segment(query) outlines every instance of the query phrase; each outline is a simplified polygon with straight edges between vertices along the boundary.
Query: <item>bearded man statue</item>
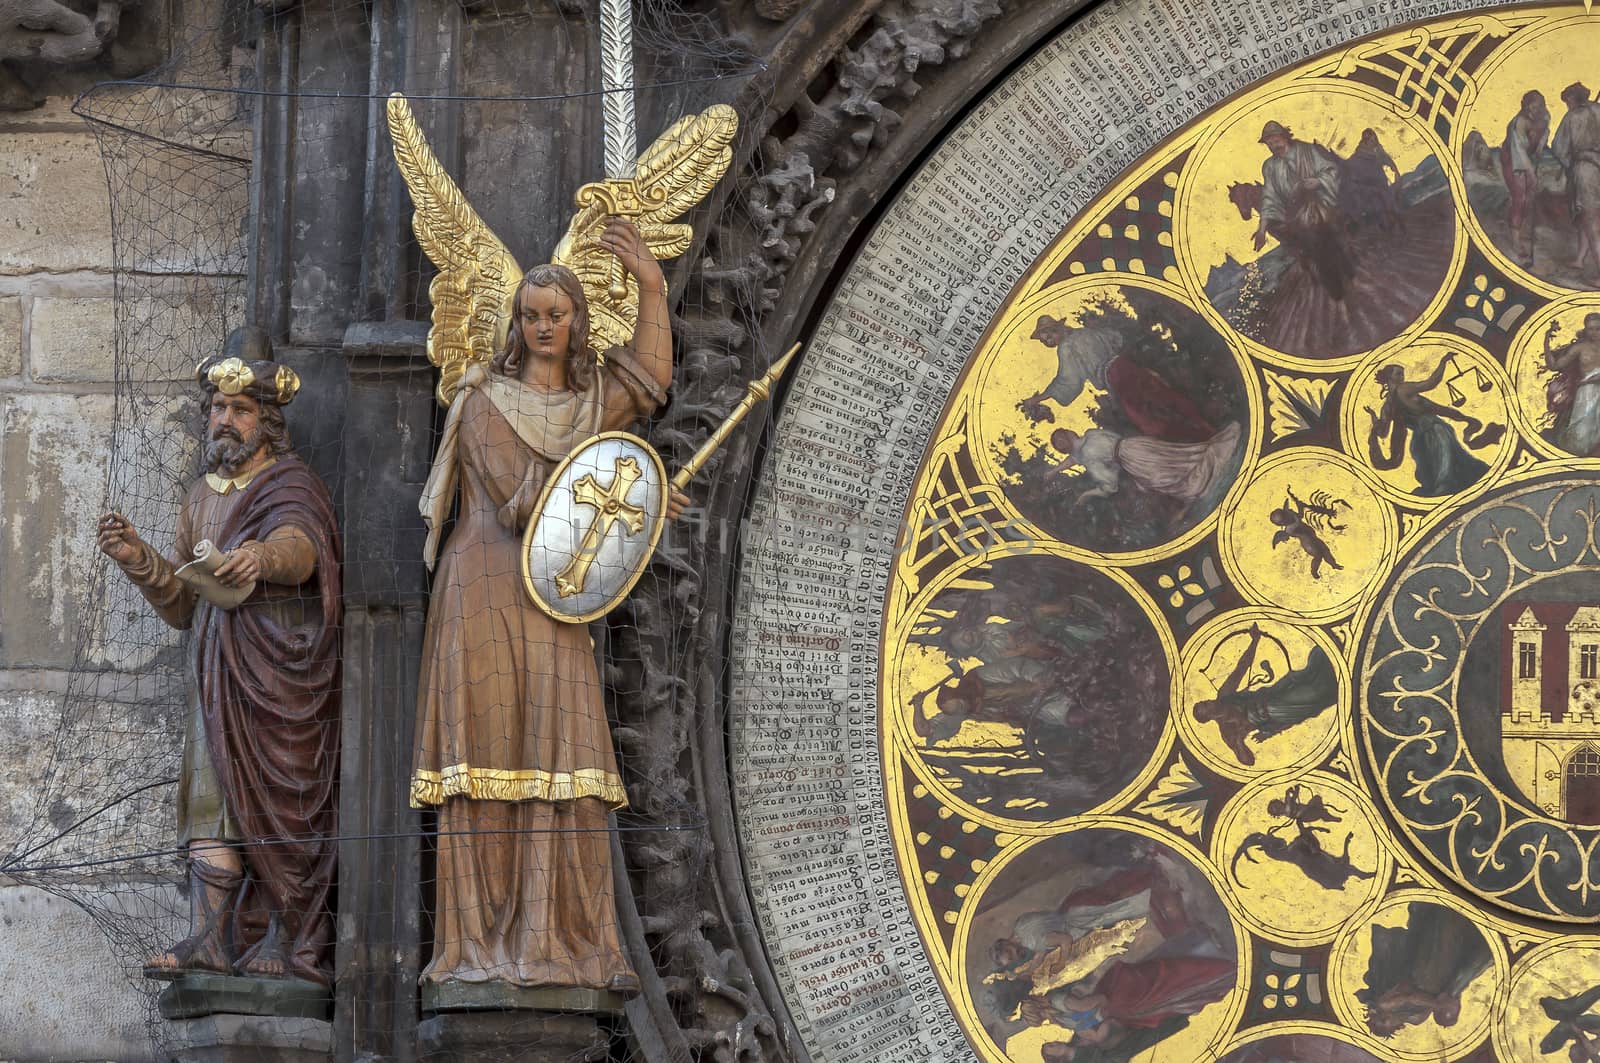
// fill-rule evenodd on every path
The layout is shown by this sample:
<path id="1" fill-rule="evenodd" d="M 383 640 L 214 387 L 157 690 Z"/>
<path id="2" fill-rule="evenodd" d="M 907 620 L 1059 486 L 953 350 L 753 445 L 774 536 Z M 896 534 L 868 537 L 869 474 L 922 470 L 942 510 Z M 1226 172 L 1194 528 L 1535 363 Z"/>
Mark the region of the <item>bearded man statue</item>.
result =
<path id="1" fill-rule="evenodd" d="M 331 982 L 332 906 L 336 859 L 340 668 L 340 544 L 331 499 L 323 482 L 293 451 L 282 412 L 301 384 L 294 371 L 271 361 L 267 337 L 255 328 L 231 333 L 222 353 L 197 367 L 205 409 L 204 472 L 182 499 L 173 552 L 166 557 L 142 540 L 126 516 L 112 511 L 100 519 L 98 543 L 168 625 L 191 632 L 187 722 L 177 799 L 180 840 L 187 853 L 191 904 L 191 935 L 145 962 L 145 976 L 173 981 L 193 972 L 302 979 L 327 986 Z M 211 546 L 217 594 L 177 571 Z"/>

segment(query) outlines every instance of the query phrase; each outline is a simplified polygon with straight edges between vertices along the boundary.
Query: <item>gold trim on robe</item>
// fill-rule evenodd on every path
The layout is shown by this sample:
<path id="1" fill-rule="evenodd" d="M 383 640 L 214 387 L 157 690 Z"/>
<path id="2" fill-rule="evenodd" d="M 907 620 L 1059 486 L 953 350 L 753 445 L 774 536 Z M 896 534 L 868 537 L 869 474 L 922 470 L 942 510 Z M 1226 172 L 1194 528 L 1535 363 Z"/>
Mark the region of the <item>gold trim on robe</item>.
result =
<path id="1" fill-rule="evenodd" d="M 449 796 L 464 796 L 476 800 L 513 801 L 536 800 L 551 802 L 597 796 L 615 810 L 629 807 L 626 792 L 619 775 L 596 768 L 587 768 L 572 772 L 552 772 L 538 769 L 514 770 L 479 767 L 459 762 L 438 772 L 420 768 L 414 770 L 410 790 L 410 807 L 417 808 L 440 805 Z"/>

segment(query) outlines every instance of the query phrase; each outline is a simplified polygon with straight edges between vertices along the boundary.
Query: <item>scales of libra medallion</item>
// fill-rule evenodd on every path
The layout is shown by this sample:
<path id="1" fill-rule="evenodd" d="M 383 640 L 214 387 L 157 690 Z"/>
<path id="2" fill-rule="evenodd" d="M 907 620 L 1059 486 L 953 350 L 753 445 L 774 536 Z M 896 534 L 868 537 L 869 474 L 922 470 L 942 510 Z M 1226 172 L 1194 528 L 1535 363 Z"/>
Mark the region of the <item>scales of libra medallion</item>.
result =
<path id="1" fill-rule="evenodd" d="M 1600 601 L 1600 483 L 1566 471 L 1512 481 L 1491 495 L 1438 521 L 1399 564 L 1375 607 L 1363 641 L 1356 717 L 1370 775 L 1405 839 L 1445 878 L 1488 902 L 1514 912 L 1567 923 L 1600 918 Z"/>

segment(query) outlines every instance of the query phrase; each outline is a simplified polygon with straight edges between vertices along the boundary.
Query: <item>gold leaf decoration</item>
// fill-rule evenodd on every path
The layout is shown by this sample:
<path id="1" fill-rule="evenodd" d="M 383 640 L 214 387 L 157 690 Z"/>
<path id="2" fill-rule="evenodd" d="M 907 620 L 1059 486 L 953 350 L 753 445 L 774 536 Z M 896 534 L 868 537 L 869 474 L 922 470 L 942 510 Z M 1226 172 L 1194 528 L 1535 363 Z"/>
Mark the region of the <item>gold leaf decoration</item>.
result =
<path id="1" fill-rule="evenodd" d="M 1330 379 L 1318 379 L 1290 376 L 1266 370 L 1265 375 L 1270 431 L 1275 442 L 1300 432 L 1309 430 L 1319 424 L 1333 383 Z"/>
<path id="2" fill-rule="evenodd" d="M 523 272 L 510 252 L 475 211 L 433 153 L 405 97 L 397 93 L 388 98 L 387 115 L 396 160 L 414 201 L 413 228 L 421 247 L 440 272 L 429 287 L 433 308 L 427 355 L 442 373 L 436 396 L 448 405 L 469 362 L 488 363 L 503 340 L 511 317 L 511 299 Z M 737 112 L 725 105 L 715 105 L 699 115 L 682 117 L 639 157 L 635 183 L 645 207 L 635 219 L 652 254 L 659 260 L 683 254 L 693 241 L 693 228 L 673 222 L 701 201 L 731 165 L 731 142 L 737 130 Z M 609 291 L 617 260 L 597 243 L 606 218 L 599 204 L 580 206 L 550 261 L 574 269 L 589 299 L 590 345 L 597 353 L 632 342 L 638 311 L 637 286 L 625 275 L 625 295 L 618 300 Z"/>
<path id="3" fill-rule="evenodd" d="M 396 160 L 414 201 L 413 228 L 421 248 L 440 271 L 428 288 L 433 309 L 427 351 L 430 361 L 442 371 L 436 394 L 441 403 L 449 404 L 468 362 L 489 362 L 510 311 L 509 301 L 522 272 L 512 254 L 477 214 L 434 155 L 405 97 L 397 93 L 388 98 L 387 117 Z"/>
<path id="4" fill-rule="evenodd" d="M 673 221 L 694 207 L 711 191 L 731 163 L 731 142 L 737 130 L 737 113 L 728 105 L 714 105 L 698 116 L 684 116 L 666 131 L 639 157 L 636 178 L 643 199 L 654 202 L 658 193 L 664 193 L 662 204 L 645 211 L 644 220 L 657 223 Z"/>
<path id="5" fill-rule="evenodd" d="M 635 219 L 647 245 L 658 260 L 683 254 L 691 244 L 694 230 L 686 224 L 670 224 L 698 204 L 723 176 L 731 162 L 731 142 L 737 130 L 737 113 L 730 107 L 718 104 L 699 115 L 681 117 L 638 157 L 635 182 L 638 196 L 645 206 Z M 591 346 L 599 353 L 631 342 L 638 312 L 638 292 L 631 276 L 622 275 L 626 292 L 620 300 L 610 293 L 615 258 L 597 243 L 607 218 L 602 207 L 592 202 L 584 206 L 580 205 L 550 261 L 572 268 L 582 283 L 589 300 Z"/>
<path id="6" fill-rule="evenodd" d="M 1200 836 L 1209 800 L 1207 789 L 1194 775 L 1192 770 L 1180 756 L 1146 798 L 1134 807 L 1135 811 L 1145 814 L 1191 837 Z"/>
<path id="7" fill-rule="evenodd" d="M 1326 628 L 1342 649 L 1347 649 L 1352 645 L 1355 635 L 1353 622 L 1345 621 L 1340 623 L 1330 625 Z"/>

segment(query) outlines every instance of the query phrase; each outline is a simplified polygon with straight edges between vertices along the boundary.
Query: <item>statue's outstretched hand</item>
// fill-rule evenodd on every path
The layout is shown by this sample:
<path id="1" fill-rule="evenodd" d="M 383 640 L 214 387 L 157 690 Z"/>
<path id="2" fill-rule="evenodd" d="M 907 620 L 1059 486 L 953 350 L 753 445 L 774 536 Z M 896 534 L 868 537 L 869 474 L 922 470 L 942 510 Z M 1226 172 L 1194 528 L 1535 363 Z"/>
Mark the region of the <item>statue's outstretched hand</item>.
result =
<path id="1" fill-rule="evenodd" d="M 140 557 L 142 541 L 131 522 L 123 515 L 117 512 L 108 512 L 101 517 L 98 523 L 97 543 L 100 550 L 120 564 L 131 564 Z"/>
<path id="2" fill-rule="evenodd" d="M 692 503 L 690 497 L 675 488 L 669 488 L 666 510 L 666 519 L 675 522 Z"/>
<path id="3" fill-rule="evenodd" d="M 664 276 L 659 264 L 649 249 L 636 224 L 629 219 L 611 216 L 599 238 L 600 245 L 618 258 L 626 270 L 635 277 L 641 289 L 651 291 L 663 291 L 665 285 Z"/>

